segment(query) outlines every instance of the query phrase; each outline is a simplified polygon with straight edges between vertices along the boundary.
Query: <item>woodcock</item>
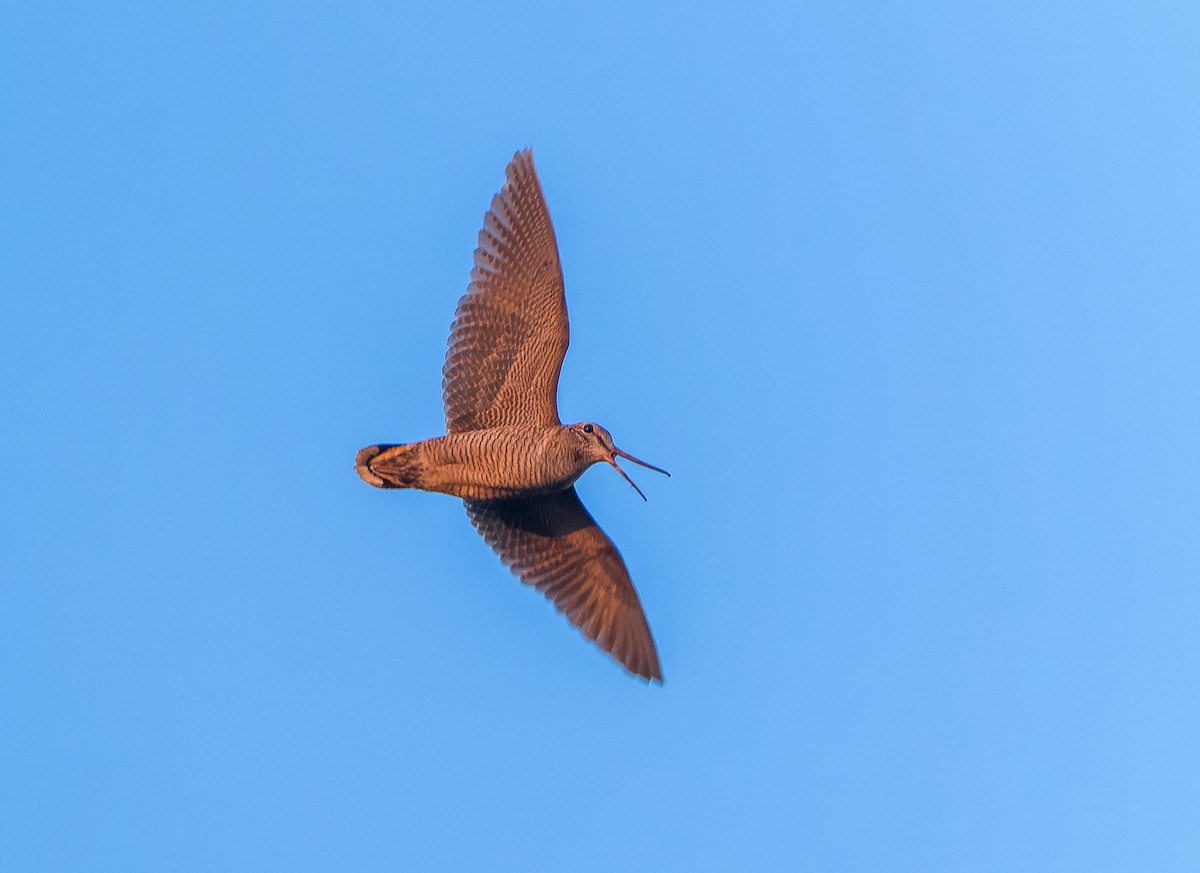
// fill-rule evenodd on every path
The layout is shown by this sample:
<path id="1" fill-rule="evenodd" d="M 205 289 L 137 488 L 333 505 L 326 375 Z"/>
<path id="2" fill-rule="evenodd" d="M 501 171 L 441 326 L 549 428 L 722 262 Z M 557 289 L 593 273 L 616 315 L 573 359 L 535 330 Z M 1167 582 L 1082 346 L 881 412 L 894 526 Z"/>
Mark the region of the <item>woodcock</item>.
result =
<path id="1" fill-rule="evenodd" d="M 469 518 L 487 543 L 522 581 L 539 589 L 581 631 L 634 675 L 662 681 L 659 659 L 641 604 L 621 555 L 582 504 L 573 484 L 595 462 L 611 464 L 641 494 L 617 461 L 618 456 L 665 474 L 616 447 L 609 432 L 596 423 L 561 424 L 557 407 L 557 384 L 570 337 L 564 287 L 554 231 L 529 149 L 516 154 L 506 170 L 506 181 L 484 218 L 468 290 L 458 303 L 442 373 L 447 435 L 414 443 L 369 446 L 356 453 L 356 470 L 363 480 L 379 489 L 410 488 L 447 493 L 463 499 Z"/>

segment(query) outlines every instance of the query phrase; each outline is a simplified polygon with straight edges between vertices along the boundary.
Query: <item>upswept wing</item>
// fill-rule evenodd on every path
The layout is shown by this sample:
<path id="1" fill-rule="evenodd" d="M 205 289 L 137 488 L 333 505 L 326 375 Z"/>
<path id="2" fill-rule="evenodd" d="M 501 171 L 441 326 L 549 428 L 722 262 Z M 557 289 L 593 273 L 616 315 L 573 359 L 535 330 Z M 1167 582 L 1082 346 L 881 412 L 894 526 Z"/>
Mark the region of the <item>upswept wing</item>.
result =
<path id="1" fill-rule="evenodd" d="M 573 624 L 632 673 L 650 680 L 662 681 L 662 673 L 652 635 L 623 559 L 610 539 L 600 530 L 572 487 L 546 496 L 505 500 L 464 500 L 470 519 L 484 539 L 522 581 L 539 589 Z"/>
<path id="2" fill-rule="evenodd" d="M 529 149 L 517 153 L 506 169 L 506 183 L 493 200 L 479 235 L 469 289 L 458 304 L 443 368 L 443 393 L 448 433 L 510 425 L 559 425 L 556 396 L 559 376 L 570 338 L 563 281 L 554 231 Z"/>

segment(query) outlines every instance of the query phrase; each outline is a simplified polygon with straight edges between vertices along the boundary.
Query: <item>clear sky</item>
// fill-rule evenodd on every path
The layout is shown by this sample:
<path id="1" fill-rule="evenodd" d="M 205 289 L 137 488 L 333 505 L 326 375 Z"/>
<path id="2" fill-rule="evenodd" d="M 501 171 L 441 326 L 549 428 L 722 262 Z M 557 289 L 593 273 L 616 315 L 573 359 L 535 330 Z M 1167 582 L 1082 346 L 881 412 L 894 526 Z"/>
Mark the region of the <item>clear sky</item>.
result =
<path id="1" fill-rule="evenodd" d="M 16 871 L 506 870 L 1195 871 L 1200 865 L 1200 8 L 1194 3 L 652 4 L 10 3 L 0 37 L 0 869 Z M 565 420 L 599 420 L 625 449 L 673 472 L 670 480 L 634 467 L 646 504 L 611 470 L 595 468 L 579 483 L 586 504 L 624 552 L 659 644 L 666 685 L 646 688 L 589 645 L 539 596 L 510 577 L 448 496 L 371 490 L 352 471 L 357 448 L 441 433 L 440 363 L 482 216 L 514 150 L 532 145 L 559 237 L 574 335 L 559 394 Z"/>

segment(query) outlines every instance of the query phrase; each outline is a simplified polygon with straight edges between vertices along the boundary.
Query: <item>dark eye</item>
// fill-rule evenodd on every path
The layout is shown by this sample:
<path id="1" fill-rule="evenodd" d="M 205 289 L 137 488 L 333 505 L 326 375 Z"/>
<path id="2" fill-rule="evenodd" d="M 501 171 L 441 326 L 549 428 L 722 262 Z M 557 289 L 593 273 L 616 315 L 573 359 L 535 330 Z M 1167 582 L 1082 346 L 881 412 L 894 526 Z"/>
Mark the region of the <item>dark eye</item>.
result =
<path id="1" fill-rule="evenodd" d="M 583 427 L 583 431 L 586 433 L 592 433 L 594 429 L 592 424 L 585 424 Z"/>

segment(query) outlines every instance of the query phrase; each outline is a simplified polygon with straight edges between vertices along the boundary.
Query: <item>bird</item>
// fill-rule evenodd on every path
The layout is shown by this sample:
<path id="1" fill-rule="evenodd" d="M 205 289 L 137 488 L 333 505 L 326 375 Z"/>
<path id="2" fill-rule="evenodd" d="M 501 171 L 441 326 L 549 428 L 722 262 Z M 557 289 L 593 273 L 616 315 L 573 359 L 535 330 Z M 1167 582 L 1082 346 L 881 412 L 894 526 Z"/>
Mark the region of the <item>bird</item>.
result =
<path id="1" fill-rule="evenodd" d="M 356 452 L 355 469 L 363 481 L 380 489 L 418 489 L 461 497 L 474 528 L 519 580 L 537 589 L 589 639 L 632 674 L 652 683 L 663 679 L 657 649 L 637 593 L 620 552 L 584 506 L 574 486 L 587 469 L 598 462 L 613 466 L 645 501 L 646 497 L 617 461 L 618 457 L 668 476 L 668 472 L 618 449 L 609 431 L 595 422 L 562 424 L 557 408 L 558 381 L 570 338 L 563 277 L 555 234 L 530 148 L 517 152 L 506 168 L 505 181 L 484 216 L 468 287 L 457 306 L 442 370 L 446 435 L 410 443 L 370 445 Z"/>

